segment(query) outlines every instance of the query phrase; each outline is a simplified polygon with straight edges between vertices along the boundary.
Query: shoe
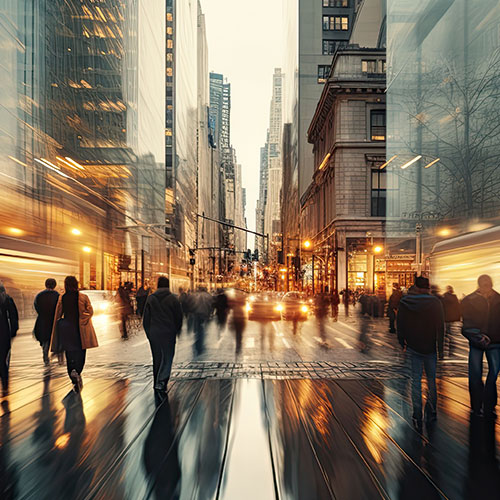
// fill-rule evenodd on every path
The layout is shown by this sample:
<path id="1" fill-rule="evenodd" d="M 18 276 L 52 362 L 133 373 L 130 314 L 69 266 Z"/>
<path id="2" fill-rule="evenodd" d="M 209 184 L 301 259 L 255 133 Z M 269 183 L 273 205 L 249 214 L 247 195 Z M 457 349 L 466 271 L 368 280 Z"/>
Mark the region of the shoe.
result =
<path id="1" fill-rule="evenodd" d="M 82 390 L 83 386 L 83 383 L 81 375 L 76 372 L 77 371 L 73 369 L 71 372 L 70 377 L 72 381 L 74 386 L 73 389 L 76 393 L 78 393 Z"/>

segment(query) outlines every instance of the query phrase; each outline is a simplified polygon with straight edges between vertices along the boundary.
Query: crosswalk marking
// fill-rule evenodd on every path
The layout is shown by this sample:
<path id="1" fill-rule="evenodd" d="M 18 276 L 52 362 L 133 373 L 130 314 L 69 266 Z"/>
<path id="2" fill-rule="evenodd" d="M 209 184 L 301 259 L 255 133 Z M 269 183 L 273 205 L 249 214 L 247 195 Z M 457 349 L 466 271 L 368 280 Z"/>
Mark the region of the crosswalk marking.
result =
<path id="1" fill-rule="evenodd" d="M 336 340 L 340 343 L 346 348 L 348 349 L 352 349 L 354 348 L 347 343 L 347 342 L 342 339 L 337 337 L 335 340 Z"/>

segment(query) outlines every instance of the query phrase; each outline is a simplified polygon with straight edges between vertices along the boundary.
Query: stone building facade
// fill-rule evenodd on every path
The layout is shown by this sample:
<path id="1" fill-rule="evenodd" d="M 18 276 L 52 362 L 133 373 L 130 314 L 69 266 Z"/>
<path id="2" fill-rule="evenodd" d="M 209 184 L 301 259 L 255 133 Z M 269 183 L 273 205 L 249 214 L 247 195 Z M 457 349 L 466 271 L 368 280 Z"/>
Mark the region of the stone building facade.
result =
<path id="1" fill-rule="evenodd" d="M 301 240 L 309 239 L 312 243 L 310 252 L 302 251 L 302 265 L 311 261 L 314 253 L 314 270 L 307 268 L 306 277 L 315 278 L 316 290 L 325 288 L 341 290 L 345 288 L 377 289 L 381 294 L 385 289 L 385 270 L 383 271 L 385 220 L 386 175 L 385 168 L 385 48 L 361 48 L 355 45 L 351 45 L 335 53 L 330 74 L 326 83 L 308 132 L 308 141 L 313 144 L 314 162 L 313 180 L 300 200 Z"/>

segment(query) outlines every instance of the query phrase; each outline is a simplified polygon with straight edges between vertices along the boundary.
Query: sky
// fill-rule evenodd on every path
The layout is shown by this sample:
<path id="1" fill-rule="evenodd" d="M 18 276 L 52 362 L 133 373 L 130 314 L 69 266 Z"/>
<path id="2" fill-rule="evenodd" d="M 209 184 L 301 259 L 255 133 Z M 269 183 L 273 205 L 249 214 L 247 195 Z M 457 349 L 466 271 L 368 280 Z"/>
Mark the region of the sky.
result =
<path id="1" fill-rule="evenodd" d="M 200 0 L 206 20 L 210 71 L 222 73 L 231 84 L 232 101 L 231 118 L 231 142 L 236 151 L 238 163 L 242 165 L 243 186 L 247 192 L 246 216 L 248 229 L 255 230 L 255 208 L 259 192 L 260 148 L 264 145 L 269 124 L 269 115 L 272 90 L 272 77 L 275 67 L 282 67 L 284 41 L 282 34 L 282 0 Z M 249 237 L 249 247 L 253 247 L 253 238 Z"/>

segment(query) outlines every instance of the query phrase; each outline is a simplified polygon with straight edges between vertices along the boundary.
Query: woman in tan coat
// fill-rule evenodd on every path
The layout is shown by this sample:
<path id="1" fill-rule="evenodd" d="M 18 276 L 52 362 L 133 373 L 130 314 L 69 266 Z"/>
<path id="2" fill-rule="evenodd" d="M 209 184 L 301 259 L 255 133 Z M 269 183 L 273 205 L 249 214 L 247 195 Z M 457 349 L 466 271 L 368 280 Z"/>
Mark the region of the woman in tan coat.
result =
<path id="1" fill-rule="evenodd" d="M 58 353 L 65 351 L 68 375 L 73 383 L 75 392 L 79 392 L 83 386 L 81 375 L 85 362 L 86 349 L 98 346 L 97 338 L 91 320 L 93 309 L 89 299 L 85 294 L 78 292 L 78 280 L 73 276 L 67 276 L 64 283 L 65 293 L 60 296 L 56 308 L 51 343 L 51 352 Z"/>

